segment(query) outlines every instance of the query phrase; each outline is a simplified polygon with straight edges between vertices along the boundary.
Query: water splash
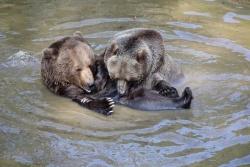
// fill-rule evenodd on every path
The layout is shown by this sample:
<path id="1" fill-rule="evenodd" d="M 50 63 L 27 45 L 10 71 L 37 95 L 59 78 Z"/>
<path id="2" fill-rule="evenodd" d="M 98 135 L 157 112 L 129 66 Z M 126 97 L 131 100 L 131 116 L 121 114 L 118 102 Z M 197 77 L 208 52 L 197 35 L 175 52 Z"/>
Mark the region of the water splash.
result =
<path id="1" fill-rule="evenodd" d="M 19 51 L 13 55 L 9 57 L 8 58 L 6 62 L 0 64 L 0 69 L 2 68 L 15 67 L 19 68 L 26 67 L 34 66 L 40 63 L 38 59 L 36 58 L 31 54 L 25 51 L 19 50 L 21 51 Z"/>

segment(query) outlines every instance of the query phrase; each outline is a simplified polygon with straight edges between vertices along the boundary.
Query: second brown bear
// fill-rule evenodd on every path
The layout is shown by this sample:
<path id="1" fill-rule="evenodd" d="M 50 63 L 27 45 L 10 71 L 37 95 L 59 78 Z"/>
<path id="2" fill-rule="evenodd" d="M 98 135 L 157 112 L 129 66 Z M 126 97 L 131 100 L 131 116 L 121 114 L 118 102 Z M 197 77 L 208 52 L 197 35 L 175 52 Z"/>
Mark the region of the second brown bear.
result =
<path id="1" fill-rule="evenodd" d="M 165 52 L 163 39 L 160 33 L 155 30 L 141 28 L 137 28 L 120 32 L 113 37 L 107 47 L 102 56 L 104 56 L 104 61 L 108 70 L 110 78 L 117 81 L 117 88 L 118 92 L 122 95 L 129 94 L 131 88 L 142 87 L 148 89 L 153 89 L 158 91 L 161 95 L 173 98 L 179 96 L 177 90 L 170 85 L 177 80 L 183 77 L 183 74 L 181 69 Z"/>

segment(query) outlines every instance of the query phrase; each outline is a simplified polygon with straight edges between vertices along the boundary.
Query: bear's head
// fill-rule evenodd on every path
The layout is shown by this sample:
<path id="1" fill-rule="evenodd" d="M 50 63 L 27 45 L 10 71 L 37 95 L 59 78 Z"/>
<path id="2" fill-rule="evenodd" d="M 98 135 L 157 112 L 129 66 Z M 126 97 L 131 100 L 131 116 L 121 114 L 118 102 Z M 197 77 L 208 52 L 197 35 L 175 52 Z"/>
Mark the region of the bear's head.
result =
<path id="1" fill-rule="evenodd" d="M 45 49 L 43 53 L 42 66 L 42 77 L 45 83 L 50 89 L 56 93 L 59 93 L 60 89 L 64 89 L 66 87 L 70 85 L 74 85 L 84 90 L 89 93 L 94 85 L 94 77 L 91 68 L 94 66 L 95 60 L 94 52 L 87 42 L 80 36 L 74 36 L 72 37 L 66 37 L 53 43 L 50 47 Z"/>
<path id="2" fill-rule="evenodd" d="M 137 50 L 134 52 L 129 52 L 119 49 L 118 45 L 115 43 L 109 46 L 111 47 L 107 47 L 104 53 L 104 61 L 108 70 L 108 71 L 110 78 L 117 81 L 117 88 L 118 92 L 122 95 L 126 94 L 132 82 L 133 83 L 140 83 L 144 78 L 147 72 L 146 73 L 147 65 L 146 61 L 147 57 L 147 53 L 146 50 L 142 49 L 141 50 Z"/>

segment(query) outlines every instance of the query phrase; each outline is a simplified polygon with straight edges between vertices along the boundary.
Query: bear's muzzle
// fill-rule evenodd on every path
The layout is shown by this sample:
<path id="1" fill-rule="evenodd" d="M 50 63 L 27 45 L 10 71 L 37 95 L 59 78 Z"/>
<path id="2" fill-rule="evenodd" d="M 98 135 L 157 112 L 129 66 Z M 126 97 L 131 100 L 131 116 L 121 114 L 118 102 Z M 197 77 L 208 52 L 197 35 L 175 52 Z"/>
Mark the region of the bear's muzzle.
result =
<path id="1" fill-rule="evenodd" d="M 118 80 L 117 83 L 117 90 L 120 95 L 124 95 L 126 93 L 127 89 L 127 81 L 123 80 Z"/>

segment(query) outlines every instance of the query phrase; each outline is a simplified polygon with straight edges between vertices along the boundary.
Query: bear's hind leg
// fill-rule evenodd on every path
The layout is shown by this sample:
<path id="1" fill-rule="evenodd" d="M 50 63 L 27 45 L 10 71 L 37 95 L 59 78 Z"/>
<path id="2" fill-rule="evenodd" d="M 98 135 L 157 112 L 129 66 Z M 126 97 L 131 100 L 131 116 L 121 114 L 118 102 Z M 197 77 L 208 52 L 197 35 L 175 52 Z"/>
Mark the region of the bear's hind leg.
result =
<path id="1" fill-rule="evenodd" d="M 179 104 L 178 108 L 180 108 L 189 109 L 191 105 L 191 103 L 193 99 L 193 97 L 191 89 L 188 87 L 186 87 L 182 94 L 182 96 L 176 99 L 174 99 L 174 102 Z"/>

